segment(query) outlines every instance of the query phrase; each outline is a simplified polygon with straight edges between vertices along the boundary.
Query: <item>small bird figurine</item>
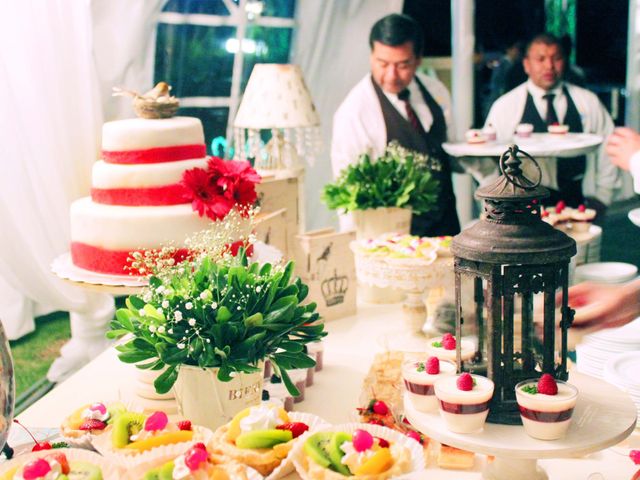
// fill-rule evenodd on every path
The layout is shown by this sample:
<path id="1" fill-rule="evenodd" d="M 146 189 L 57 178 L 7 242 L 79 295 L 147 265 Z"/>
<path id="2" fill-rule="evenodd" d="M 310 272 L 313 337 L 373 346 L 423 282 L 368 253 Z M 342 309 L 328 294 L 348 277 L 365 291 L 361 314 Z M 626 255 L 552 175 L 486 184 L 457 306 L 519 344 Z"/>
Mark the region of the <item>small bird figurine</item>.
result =
<path id="1" fill-rule="evenodd" d="M 157 83 L 155 87 L 142 95 L 141 96 L 145 98 L 154 99 L 158 99 L 161 97 L 170 97 L 171 86 L 162 81 Z"/>
<path id="2" fill-rule="evenodd" d="M 165 82 L 161 81 L 156 84 L 152 89 L 143 94 L 133 91 L 124 89 L 117 87 L 113 87 L 113 96 L 129 96 L 133 97 L 133 105 L 137 115 L 142 118 L 169 118 L 175 114 L 179 106 L 179 102 L 177 98 L 170 95 L 171 86 Z"/>

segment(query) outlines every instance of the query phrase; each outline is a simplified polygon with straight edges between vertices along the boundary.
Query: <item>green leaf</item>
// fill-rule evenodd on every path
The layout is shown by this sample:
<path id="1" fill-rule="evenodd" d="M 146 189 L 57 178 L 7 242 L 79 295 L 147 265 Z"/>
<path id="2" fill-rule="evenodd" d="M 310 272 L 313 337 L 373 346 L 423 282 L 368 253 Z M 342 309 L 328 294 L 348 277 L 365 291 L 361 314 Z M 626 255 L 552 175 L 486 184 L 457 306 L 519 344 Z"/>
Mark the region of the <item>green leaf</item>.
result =
<path id="1" fill-rule="evenodd" d="M 121 337 L 129 333 L 130 331 L 131 330 L 119 329 L 115 329 L 108 331 L 106 334 L 106 338 L 109 339 L 116 339 Z"/>
<path id="2" fill-rule="evenodd" d="M 127 306 L 130 310 L 134 310 L 136 311 L 141 309 L 145 307 L 145 302 L 139 297 L 134 295 L 130 295 L 125 302 Z"/>
<path id="3" fill-rule="evenodd" d="M 220 306 L 217 311 L 216 316 L 216 321 L 219 323 L 223 323 L 228 321 L 231 319 L 232 315 L 229 309 L 225 306 Z"/>
<path id="4" fill-rule="evenodd" d="M 244 319 L 244 325 L 248 328 L 255 326 L 261 325 L 263 322 L 263 317 L 262 313 L 258 312 Z"/>
<path id="5" fill-rule="evenodd" d="M 282 349 L 288 352 L 293 353 L 297 353 L 302 352 L 304 347 L 302 343 L 291 341 L 281 341 L 278 346 Z"/>
<path id="6" fill-rule="evenodd" d="M 180 349 L 175 346 L 162 343 L 156 345 L 157 353 L 162 361 L 170 365 L 176 365 L 184 362 L 188 356 L 188 352 L 186 348 Z"/>
<path id="7" fill-rule="evenodd" d="M 155 355 L 155 353 L 152 355 L 147 352 L 143 351 L 131 351 L 127 352 L 119 353 L 118 357 L 122 362 L 127 363 L 137 363 L 148 359 Z"/>
<path id="8" fill-rule="evenodd" d="M 176 366 L 169 366 L 163 373 L 158 376 L 154 382 L 154 386 L 157 393 L 162 394 L 169 392 L 172 387 L 177 379 L 178 375 L 178 371 Z"/>
<path id="9" fill-rule="evenodd" d="M 116 319 L 122 327 L 130 332 L 134 330 L 133 324 L 131 320 L 132 313 L 127 309 L 121 308 L 116 311 Z"/>

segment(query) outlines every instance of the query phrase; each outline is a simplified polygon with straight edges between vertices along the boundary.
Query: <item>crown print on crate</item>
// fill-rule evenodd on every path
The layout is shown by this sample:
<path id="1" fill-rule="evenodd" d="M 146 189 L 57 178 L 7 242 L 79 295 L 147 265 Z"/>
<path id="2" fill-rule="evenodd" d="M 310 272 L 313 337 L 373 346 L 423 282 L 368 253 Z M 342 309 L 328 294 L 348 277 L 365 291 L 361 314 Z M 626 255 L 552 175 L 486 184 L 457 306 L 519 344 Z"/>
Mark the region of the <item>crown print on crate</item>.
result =
<path id="1" fill-rule="evenodd" d="M 345 275 L 338 276 L 337 270 L 334 270 L 334 275 L 322 281 L 321 286 L 321 290 L 327 307 L 335 306 L 344 302 L 344 299 L 349 287 L 349 278 Z"/>

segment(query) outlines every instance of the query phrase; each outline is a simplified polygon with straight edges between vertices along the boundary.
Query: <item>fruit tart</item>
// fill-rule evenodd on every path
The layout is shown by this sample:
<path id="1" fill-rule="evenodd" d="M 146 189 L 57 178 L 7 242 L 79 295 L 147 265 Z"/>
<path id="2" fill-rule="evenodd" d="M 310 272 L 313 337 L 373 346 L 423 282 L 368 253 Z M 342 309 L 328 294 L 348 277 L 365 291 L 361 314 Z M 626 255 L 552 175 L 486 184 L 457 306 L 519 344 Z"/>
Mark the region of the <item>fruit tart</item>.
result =
<path id="1" fill-rule="evenodd" d="M 89 460 L 73 458 L 73 450 L 65 450 L 46 452 L 38 452 L 39 455 L 29 455 L 25 458 L 17 457 L 4 467 L 0 476 L 0 480 L 71 480 L 103 480 L 102 468 Z"/>
<path id="2" fill-rule="evenodd" d="M 238 413 L 229 423 L 219 427 L 214 434 L 209 445 L 212 451 L 228 457 L 238 462 L 254 469 L 264 476 L 269 476 L 279 467 L 288 456 L 294 444 L 294 440 L 310 429 L 308 423 L 295 421 L 295 413 L 288 414 L 284 409 L 274 404 L 266 403 L 258 406 L 250 407 Z"/>
<path id="3" fill-rule="evenodd" d="M 383 480 L 396 477 L 424 467 L 424 457 L 420 448 L 416 442 L 386 428 L 377 426 L 367 426 L 366 429 L 358 428 L 340 429 L 333 431 L 321 431 L 307 436 L 301 448 L 297 447 L 294 453 L 294 462 L 299 475 L 304 479 L 333 480 L 341 480 L 345 477 L 352 477 L 365 480 Z"/>
<path id="4" fill-rule="evenodd" d="M 246 467 L 221 456 L 209 453 L 204 443 L 196 443 L 174 459 L 147 471 L 142 477 L 136 474 L 135 478 L 145 480 L 172 480 L 176 479 L 185 480 L 248 480 Z"/>
<path id="5" fill-rule="evenodd" d="M 108 404 L 98 402 L 96 403 L 84 405 L 76 410 L 64 420 L 60 428 L 62 437 L 69 443 L 74 445 L 86 447 L 83 443 L 84 439 L 90 444 L 91 436 L 100 435 L 104 433 L 109 425 L 112 425 L 114 420 L 119 414 L 127 412 L 126 406 L 119 402 Z"/>

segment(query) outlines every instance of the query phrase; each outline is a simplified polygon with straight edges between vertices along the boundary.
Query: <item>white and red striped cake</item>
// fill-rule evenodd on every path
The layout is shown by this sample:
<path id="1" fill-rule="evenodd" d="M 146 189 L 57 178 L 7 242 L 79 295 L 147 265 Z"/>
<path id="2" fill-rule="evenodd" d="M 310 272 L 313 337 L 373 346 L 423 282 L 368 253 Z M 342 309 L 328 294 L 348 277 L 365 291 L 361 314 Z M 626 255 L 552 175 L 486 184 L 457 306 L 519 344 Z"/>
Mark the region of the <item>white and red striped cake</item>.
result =
<path id="1" fill-rule="evenodd" d="M 128 274 L 128 260 L 132 251 L 160 248 L 165 245 L 181 246 L 190 235 L 211 225 L 211 219 L 194 211 L 181 182 L 184 172 L 195 167 L 206 168 L 207 162 L 203 129 L 199 118 L 175 117 L 163 119 L 147 119 L 139 118 L 108 122 L 103 126 L 102 145 L 102 158 L 93 167 L 91 197 L 80 198 L 71 205 L 71 254 L 74 265 L 87 270 L 110 274 Z"/>

